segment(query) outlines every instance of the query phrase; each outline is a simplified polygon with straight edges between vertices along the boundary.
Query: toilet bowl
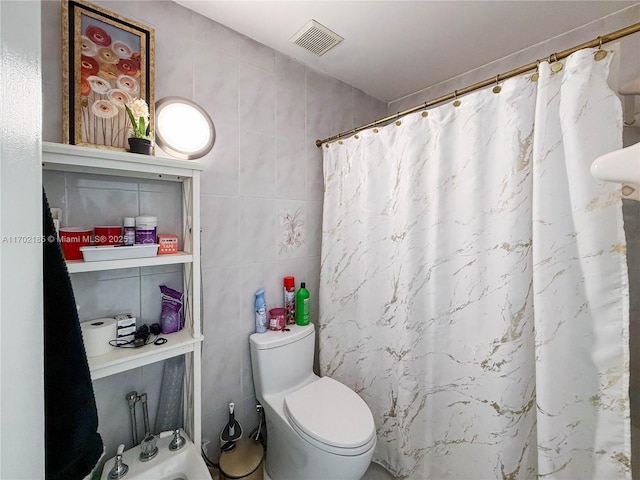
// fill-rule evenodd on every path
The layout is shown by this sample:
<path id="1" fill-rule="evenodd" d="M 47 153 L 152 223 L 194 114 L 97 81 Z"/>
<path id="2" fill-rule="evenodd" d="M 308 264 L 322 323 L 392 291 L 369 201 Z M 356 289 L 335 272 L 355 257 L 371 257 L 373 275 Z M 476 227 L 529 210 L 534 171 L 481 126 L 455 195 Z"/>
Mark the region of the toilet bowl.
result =
<path id="1" fill-rule="evenodd" d="M 264 406 L 267 425 L 267 449 L 266 470 L 272 480 L 357 480 L 363 476 L 370 463 L 376 443 L 375 425 L 370 410 L 364 401 L 352 390 L 334 379 L 316 376 L 312 371 L 315 339 L 313 323 L 307 326 L 289 325 L 290 332 L 273 331 L 250 335 L 251 359 L 257 398 Z"/>

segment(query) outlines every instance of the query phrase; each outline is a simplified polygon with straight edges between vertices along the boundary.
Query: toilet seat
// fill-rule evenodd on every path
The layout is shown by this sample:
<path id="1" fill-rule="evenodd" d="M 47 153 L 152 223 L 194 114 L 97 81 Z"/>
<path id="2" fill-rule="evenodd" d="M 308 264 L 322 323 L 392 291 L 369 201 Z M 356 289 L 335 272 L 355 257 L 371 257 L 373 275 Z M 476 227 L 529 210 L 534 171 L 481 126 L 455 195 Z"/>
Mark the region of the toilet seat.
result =
<path id="1" fill-rule="evenodd" d="M 369 450 L 375 445 L 376 437 L 375 426 L 371 412 L 365 402 L 353 391 L 343 384 L 328 377 L 323 377 L 285 396 L 284 401 L 284 412 L 287 419 L 294 430 L 308 442 L 323 450 L 340 455 L 348 456 L 359 455 Z"/>

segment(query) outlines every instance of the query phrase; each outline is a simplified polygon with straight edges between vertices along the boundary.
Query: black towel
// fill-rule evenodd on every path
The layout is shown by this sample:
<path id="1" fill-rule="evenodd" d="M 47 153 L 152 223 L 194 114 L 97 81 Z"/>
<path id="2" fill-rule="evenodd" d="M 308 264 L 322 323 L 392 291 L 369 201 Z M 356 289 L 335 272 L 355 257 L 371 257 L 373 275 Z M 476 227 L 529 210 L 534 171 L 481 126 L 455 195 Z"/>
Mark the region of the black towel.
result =
<path id="1" fill-rule="evenodd" d="M 44 352 L 45 408 L 45 456 L 46 480 L 79 480 L 90 474 L 103 453 L 103 441 L 97 432 L 98 418 L 93 389 L 72 287 L 60 246 L 57 240 L 51 212 L 43 190 L 43 230 L 45 238 L 43 254 L 44 304 Z"/>

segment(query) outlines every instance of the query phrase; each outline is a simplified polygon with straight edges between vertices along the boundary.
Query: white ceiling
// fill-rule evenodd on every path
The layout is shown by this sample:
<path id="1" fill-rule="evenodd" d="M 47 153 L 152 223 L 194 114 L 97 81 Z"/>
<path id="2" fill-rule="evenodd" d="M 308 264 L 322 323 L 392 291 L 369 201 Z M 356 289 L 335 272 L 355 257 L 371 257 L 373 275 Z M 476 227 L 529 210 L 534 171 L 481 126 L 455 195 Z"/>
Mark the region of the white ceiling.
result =
<path id="1" fill-rule="evenodd" d="M 180 4 L 229 27 L 253 39 L 362 90 L 384 102 L 395 100 L 588 23 L 637 3 L 633 1 L 334 1 L 243 1 L 175 0 Z M 305 24 L 313 18 L 346 39 L 320 58 L 288 41 Z"/>

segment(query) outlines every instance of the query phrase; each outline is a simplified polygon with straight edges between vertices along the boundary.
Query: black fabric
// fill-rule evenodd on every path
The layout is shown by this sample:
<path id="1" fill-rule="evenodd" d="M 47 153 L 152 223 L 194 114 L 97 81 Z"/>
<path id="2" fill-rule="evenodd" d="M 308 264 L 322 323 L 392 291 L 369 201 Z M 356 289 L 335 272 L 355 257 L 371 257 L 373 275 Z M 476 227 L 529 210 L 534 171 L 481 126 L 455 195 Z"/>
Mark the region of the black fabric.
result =
<path id="1" fill-rule="evenodd" d="M 45 240 L 43 250 L 44 304 L 44 363 L 45 399 L 45 440 L 46 480 L 80 480 L 91 473 L 103 452 L 103 442 L 97 431 L 98 419 L 93 388 L 86 356 L 72 287 L 60 245 L 55 239 L 56 233 L 46 196 L 43 190 L 43 229 Z"/>

